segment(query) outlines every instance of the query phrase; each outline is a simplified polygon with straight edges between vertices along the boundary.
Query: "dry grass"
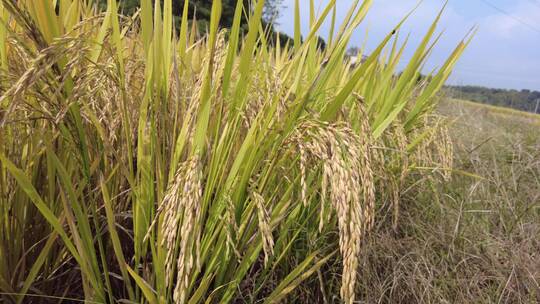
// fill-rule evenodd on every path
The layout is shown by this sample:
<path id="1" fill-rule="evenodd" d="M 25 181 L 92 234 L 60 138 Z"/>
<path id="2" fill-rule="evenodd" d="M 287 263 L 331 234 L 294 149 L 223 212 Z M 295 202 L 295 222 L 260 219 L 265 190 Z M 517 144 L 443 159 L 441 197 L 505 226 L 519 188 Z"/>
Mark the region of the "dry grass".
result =
<path id="1" fill-rule="evenodd" d="M 489 108 L 466 102 L 450 100 L 442 103 L 438 111 L 454 121 L 449 130 L 455 149 L 454 157 L 456 162 L 453 176 L 447 183 L 441 183 L 428 179 L 422 184 L 408 185 L 402 193 L 400 221 L 396 232 L 383 225 L 372 234 L 361 258 L 361 296 L 366 302 L 401 303 L 538 303 L 540 299 L 540 179 L 540 138 L 536 131 L 536 122 L 530 120 L 531 116 L 523 113 Z M 420 172 L 411 172 L 414 176 Z"/>

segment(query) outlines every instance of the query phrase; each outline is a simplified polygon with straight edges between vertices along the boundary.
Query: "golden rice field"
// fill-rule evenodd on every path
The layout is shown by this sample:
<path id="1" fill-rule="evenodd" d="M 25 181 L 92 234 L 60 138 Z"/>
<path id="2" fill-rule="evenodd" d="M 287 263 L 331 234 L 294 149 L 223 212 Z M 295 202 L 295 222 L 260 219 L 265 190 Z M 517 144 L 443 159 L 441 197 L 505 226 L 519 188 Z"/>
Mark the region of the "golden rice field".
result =
<path id="1" fill-rule="evenodd" d="M 399 38 L 400 26 L 411 16 L 406 16 L 358 66 L 344 56 L 352 35 L 368 13 L 372 1 L 353 1 L 345 20 L 335 20 L 336 0 L 330 1 L 317 16 L 310 0 L 310 34 L 301 37 L 300 15 L 305 13 L 296 0 L 295 34 L 293 44 L 270 43 L 269 31 L 261 23 L 264 0 L 254 1 L 249 9 L 239 0 L 231 29 L 220 29 L 221 1 L 213 1 L 209 28 L 202 30 L 189 18 L 186 0 L 178 29 L 173 26 L 172 1 L 141 0 L 141 9 L 133 16 L 120 16 L 116 1 L 110 0 L 104 12 L 91 0 L 0 1 L 0 303 L 277 303 L 373 302 L 372 292 L 378 291 L 375 276 L 385 273 L 375 258 L 365 260 L 371 254 L 382 254 L 374 245 L 381 231 L 399 241 L 409 230 L 411 197 L 439 197 L 441 186 L 453 179 L 454 151 L 447 118 L 435 112 L 439 92 L 471 38 L 470 32 L 430 77 L 420 77 L 422 68 L 439 38 L 437 26 L 442 10 L 415 47 Z M 331 24 L 326 50 L 318 49 L 317 38 L 325 21 Z M 378 299 L 391 302 L 399 288 L 382 288 Z M 404 48 L 414 48 L 414 55 L 397 74 Z M 402 301 L 421 300 L 416 290 L 403 289 Z M 248 14 L 248 31 L 240 31 L 241 15 Z M 393 291 L 387 298 L 384 289 Z"/>

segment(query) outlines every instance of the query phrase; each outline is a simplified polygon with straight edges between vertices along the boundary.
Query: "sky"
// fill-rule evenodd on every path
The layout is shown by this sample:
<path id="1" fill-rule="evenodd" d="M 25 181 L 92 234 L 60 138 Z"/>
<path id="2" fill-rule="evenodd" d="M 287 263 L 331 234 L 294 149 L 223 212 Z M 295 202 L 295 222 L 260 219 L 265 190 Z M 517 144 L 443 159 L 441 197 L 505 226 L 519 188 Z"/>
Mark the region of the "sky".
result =
<path id="1" fill-rule="evenodd" d="M 430 70 L 442 65 L 446 58 L 472 27 L 478 26 L 478 32 L 458 63 L 448 83 L 458 85 L 477 85 L 495 88 L 540 90 L 540 0 L 449 0 L 438 29 L 443 35 L 425 68 Z M 351 40 L 350 46 L 361 46 L 365 44 L 367 53 L 373 50 L 384 37 L 401 19 L 418 4 L 418 0 L 374 0 L 371 9 L 363 23 L 356 31 Z M 444 4 L 445 0 L 423 0 L 401 29 L 401 37 L 410 34 L 409 46 L 403 57 L 404 62 L 414 53 L 414 46 L 418 45 L 437 14 Z M 284 0 L 281 15 L 278 20 L 278 29 L 292 36 L 294 29 L 294 0 Z M 302 32 L 306 35 L 309 29 L 309 0 L 301 0 Z M 349 0 L 337 0 L 337 20 L 344 18 L 353 1 Z M 321 29 L 320 34 L 325 39 L 329 30 L 329 24 L 325 23 Z M 321 12 L 328 0 L 314 0 Z"/>

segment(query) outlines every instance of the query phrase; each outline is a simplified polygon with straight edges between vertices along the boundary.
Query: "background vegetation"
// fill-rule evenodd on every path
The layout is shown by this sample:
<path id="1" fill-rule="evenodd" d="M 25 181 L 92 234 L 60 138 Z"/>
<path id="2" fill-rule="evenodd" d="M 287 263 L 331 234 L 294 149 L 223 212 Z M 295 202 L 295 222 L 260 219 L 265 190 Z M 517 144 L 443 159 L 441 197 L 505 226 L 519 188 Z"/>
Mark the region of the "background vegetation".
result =
<path id="1" fill-rule="evenodd" d="M 449 97 L 468 100 L 493 105 L 512 108 L 523 111 L 532 112 L 540 112 L 540 92 L 528 90 L 515 90 L 495 89 L 476 86 L 449 86 L 445 90 Z"/>
<path id="2" fill-rule="evenodd" d="M 282 0 L 266 0 L 261 19 L 263 27 L 274 34 L 268 36 L 269 42 L 274 43 L 277 34 L 283 46 L 288 42 L 292 45 L 292 38 L 284 33 L 275 30 L 275 26 L 281 10 L 285 8 L 282 5 Z M 188 20 L 196 20 L 200 34 L 204 34 L 209 25 L 211 16 L 212 0 L 193 0 L 188 2 Z M 219 23 L 221 28 L 231 28 L 233 24 L 235 8 L 238 0 L 222 0 L 222 13 Z M 140 8 L 141 0 L 118 0 L 119 11 L 125 15 L 131 16 L 137 12 Z M 173 22 L 176 29 L 179 30 L 180 22 L 184 6 L 184 1 L 172 1 L 172 8 Z M 241 32 L 247 32 L 248 25 L 245 13 L 241 16 L 240 27 Z M 99 0 L 100 7 L 104 10 L 107 5 L 107 0 Z M 250 0 L 243 0 L 243 7 L 249 9 L 251 2 Z M 324 49 L 325 45 L 325 40 L 319 37 L 319 43 Z M 163 5 L 163 0 L 161 0 L 161 4 Z"/>

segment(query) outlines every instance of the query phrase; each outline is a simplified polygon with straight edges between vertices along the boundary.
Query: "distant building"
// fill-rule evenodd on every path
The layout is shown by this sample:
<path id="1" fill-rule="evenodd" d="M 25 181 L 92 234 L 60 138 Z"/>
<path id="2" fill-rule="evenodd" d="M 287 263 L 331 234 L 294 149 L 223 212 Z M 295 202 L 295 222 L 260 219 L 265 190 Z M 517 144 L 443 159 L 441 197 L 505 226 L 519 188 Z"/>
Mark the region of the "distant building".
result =
<path id="1" fill-rule="evenodd" d="M 360 60 L 359 60 L 358 56 L 351 56 L 349 57 L 350 61 L 353 66 L 363 63 L 367 60 L 368 56 L 364 55 L 363 54 Z"/>

